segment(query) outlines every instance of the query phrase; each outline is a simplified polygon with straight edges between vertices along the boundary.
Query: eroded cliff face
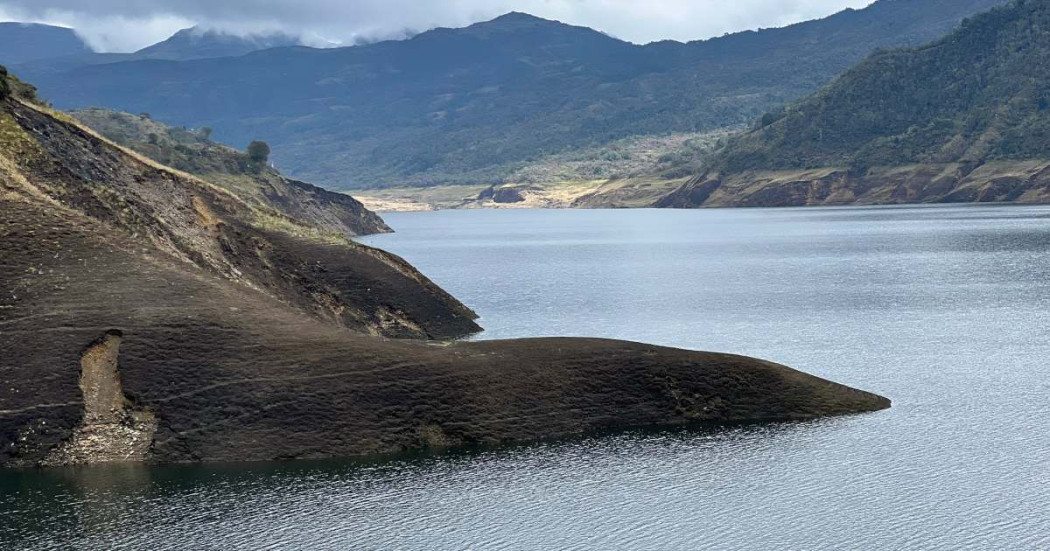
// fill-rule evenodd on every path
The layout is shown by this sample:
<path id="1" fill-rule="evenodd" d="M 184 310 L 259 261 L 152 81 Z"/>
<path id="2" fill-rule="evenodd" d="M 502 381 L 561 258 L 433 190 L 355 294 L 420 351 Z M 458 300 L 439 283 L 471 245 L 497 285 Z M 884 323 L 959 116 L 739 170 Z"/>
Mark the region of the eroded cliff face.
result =
<path id="1" fill-rule="evenodd" d="M 119 364 L 119 351 L 123 333 L 114 329 L 89 346 L 81 356 L 79 385 L 83 399 L 83 418 L 69 438 L 45 457 L 40 463 L 47 466 L 115 462 L 140 461 L 145 460 L 157 428 L 156 416 L 151 412 L 137 407 L 124 395 Z"/>
<path id="2" fill-rule="evenodd" d="M 116 148 L 70 120 L 62 120 L 34 106 L 11 100 L 0 107 L 0 125 L 14 173 L 24 180 L 26 189 L 149 242 L 154 248 L 229 280 L 266 293 L 286 303 L 358 332 L 402 338 L 448 338 L 476 332 L 475 314 L 398 257 L 370 249 L 330 233 L 310 223 L 257 203 L 245 202 L 227 190 L 195 178 L 169 170 Z"/>
<path id="3" fill-rule="evenodd" d="M 110 461 L 199 461 L 344 457 L 465 444 L 515 442 L 627 427 L 680 426 L 705 422 L 790 420 L 879 410 L 890 406 L 886 399 L 761 360 L 604 340 L 556 339 L 468 343 L 386 338 L 458 336 L 475 329 L 472 313 L 395 255 L 328 238 L 276 212 L 255 209 L 230 193 L 137 159 L 76 126 L 23 103 L 0 102 L 0 349 L 0 465 L 47 465 Z"/>
<path id="4" fill-rule="evenodd" d="M 658 207 L 685 208 L 710 207 L 775 207 L 831 205 L 877 205 L 882 204 L 991 202 L 1050 203 L 1050 161 L 1004 161 L 977 165 L 960 163 L 915 165 L 876 168 L 860 173 L 851 170 L 835 168 L 789 171 L 750 171 L 733 175 L 708 174 L 695 178 L 656 203 Z"/>

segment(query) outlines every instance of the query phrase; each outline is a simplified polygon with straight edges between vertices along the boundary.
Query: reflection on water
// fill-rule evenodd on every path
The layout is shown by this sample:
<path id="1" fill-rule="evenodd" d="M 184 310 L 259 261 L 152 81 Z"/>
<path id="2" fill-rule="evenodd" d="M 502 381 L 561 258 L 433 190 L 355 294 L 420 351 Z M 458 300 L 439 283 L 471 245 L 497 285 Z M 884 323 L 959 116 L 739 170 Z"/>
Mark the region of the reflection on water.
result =
<path id="1" fill-rule="evenodd" d="M 527 549 L 1050 549 L 1050 406 L 1050 332 L 1050 207 L 935 207 L 685 211 L 461 211 L 388 215 L 397 233 L 366 240 L 401 255 L 482 314 L 483 339 L 543 335 L 603 336 L 764 357 L 891 397 L 895 408 L 880 413 L 810 423 L 687 432 L 631 433 L 507 449 L 383 461 L 201 466 L 121 467 L 0 473 L 0 541 L 12 548 L 142 548 Z"/>
<path id="2" fill-rule="evenodd" d="M 366 548 L 369 542 L 387 542 L 377 550 L 399 542 L 420 548 L 454 547 L 465 536 L 482 548 L 516 547 L 522 543 L 485 530 L 489 521 L 511 527 L 543 516 L 546 507 L 566 506 L 573 510 L 589 498 L 602 499 L 607 484 L 623 484 L 618 493 L 621 500 L 649 501 L 673 509 L 718 488 L 718 479 L 695 480 L 689 464 L 726 464 L 794 451 L 800 453 L 815 442 L 816 434 L 851 421 L 840 419 L 803 423 L 685 431 L 626 432 L 571 441 L 380 460 L 247 464 L 144 466 L 106 466 L 14 472 L 0 483 L 5 522 L 0 529 L 1 540 L 22 545 L 83 547 L 174 548 L 209 546 L 213 543 L 248 548 L 270 545 L 320 546 L 352 542 Z M 451 523 L 459 506 L 474 507 L 486 501 L 516 508 L 519 518 L 498 519 L 497 511 Z M 588 538 L 593 543 L 626 543 L 641 536 L 625 527 Z M 588 514 L 580 510 L 562 521 L 565 529 Z M 748 454 L 731 452 L 746 447 Z M 542 522 L 552 528 L 560 523 Z"/>

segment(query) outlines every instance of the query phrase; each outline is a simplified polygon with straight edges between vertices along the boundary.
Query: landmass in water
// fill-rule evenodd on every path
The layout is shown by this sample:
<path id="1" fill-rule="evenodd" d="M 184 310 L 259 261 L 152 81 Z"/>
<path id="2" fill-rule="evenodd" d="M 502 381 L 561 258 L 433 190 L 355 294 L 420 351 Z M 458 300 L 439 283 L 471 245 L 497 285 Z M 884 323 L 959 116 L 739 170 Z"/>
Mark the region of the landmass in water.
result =
<path id="1" fill-rule="evenodd" d="M 165 166 L 109 142 L 72 119 L 36 103 L 31 88 L 5 76 L 0 85 L 0 329 L 0 465 L 52 465 L 115 461 L 250 460 L 352 456 L 467 444 L 512 442 L 574 435 L 596 430 L 715 422 L 793 420 L 889 408 L 889 400 L 756 359 L 604 340 L 548 339 L 468 343 L 448 340 L 478 331 L 475 314 L 398 257 L 349 241 L 357 232 L 385 230 L 376 217 L 355 202 L 270 174 L 257 157 L 230 177 L 209 181 Z"/>

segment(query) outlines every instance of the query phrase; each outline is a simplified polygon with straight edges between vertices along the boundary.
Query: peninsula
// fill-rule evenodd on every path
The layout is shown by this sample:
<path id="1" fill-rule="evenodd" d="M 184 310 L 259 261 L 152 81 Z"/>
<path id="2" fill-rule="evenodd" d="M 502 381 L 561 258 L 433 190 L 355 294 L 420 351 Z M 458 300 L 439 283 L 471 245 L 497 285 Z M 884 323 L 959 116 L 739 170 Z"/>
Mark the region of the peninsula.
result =
<path id="1" fill-rule="evenodd" d="M 105 139 L 71 117 L 37 103 L 32 88 L 4 73 L 0 79 L 0 434 L 0 465 L 25 466 L 127 461 L 164 462 L 346 457 L 473 444 L 493 444 L 577 435 L 599 430 L 706 423 L 793 420 L 880 410 L 891 405 L 887 399 L 757 359 L 603 340 L 549 339 L 490 342 L 453 342 L 479 330 L 475 314 L 400 258 L 349 240 L 358 231 L 386 231 L 380 220 L 358 204 L 277 178 L 208 180 L 163 165 Z M 256 193 L 265 186 L 281 182 L 283 193 Z"/>

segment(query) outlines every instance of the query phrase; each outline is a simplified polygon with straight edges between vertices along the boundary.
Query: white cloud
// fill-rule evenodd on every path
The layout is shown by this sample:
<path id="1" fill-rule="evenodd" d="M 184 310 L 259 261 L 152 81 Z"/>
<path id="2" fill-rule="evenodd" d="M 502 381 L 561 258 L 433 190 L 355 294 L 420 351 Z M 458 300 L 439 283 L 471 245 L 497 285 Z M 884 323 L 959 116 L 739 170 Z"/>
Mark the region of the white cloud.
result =
<path id="1" fill-rule="evenodd" d="M 489 19 L 510 11 L 520 11 L 573 24 L 591 27 L 629 41 L 643 43 L 661 39 L 694 40 L 746 29 L 778 26 L 825 16 L 849 7 L 861 8 L 872 0 L 422 0 L 90 0 L 0 0 L 0 19 L 57 23 L 75 28 L 95 47 L 104 51 L 129 51 L 154 43 L 193 23 L 238 33 L 279 30 L 306 36 L 313 41 L 352 43 L 362 40 L 404 36 L 406 28 L 424 30 L 438 26 L 457 27 Z"/>

